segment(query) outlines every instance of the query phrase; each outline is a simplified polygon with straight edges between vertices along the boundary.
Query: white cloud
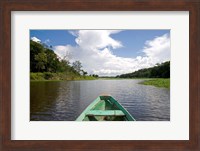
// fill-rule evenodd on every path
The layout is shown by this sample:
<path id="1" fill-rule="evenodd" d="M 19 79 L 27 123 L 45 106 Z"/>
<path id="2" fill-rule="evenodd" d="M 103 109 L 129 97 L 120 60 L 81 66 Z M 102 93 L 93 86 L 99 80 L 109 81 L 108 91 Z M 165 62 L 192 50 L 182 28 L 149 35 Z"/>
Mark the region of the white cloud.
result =
<path id="1" fill-rule="evenodd" d="M 41 43 L 41 40 L 36 37 L 31 37 L 31 40 L 38 43 Z"/>
<path id="2" fill-rule="evenodd" d="M 72 60 L 75 60 L 71 57 L 71 53 L 75 54 L 76 51 L 75 50 L 76 48 L 69 45 L 64 46 L 60 45 L 61 46 L 56 46 L 53 48 L 55 53 L 56 53 L 59 58 L 63 59 L 64 58 Z"/>
<path id="3" fill-rule="evenodd" d="M 101 49 L 110 46 L 114 49 L 121 47 L 123 47 L 122 46 L 121 42 L 115 40 L 110 37 L 110 35 L 118 32 L 115 30 L 80 30 L 77 34 L 76 42 L 81 48 L 88 49 L 94 49 L 96 48 Z"/>
<path id="4" fill-rule="evenodd" d="M 85 70 L 90 74 L 95 74 L 107 76 L 119 75 L 120 74 L 132 72 L 140 69 L 150 67 L 156 64 L 156 63 L 160 63 L 165 61 L 170 60 L 170 38 L 168 34 L 146 41 L 145 45 L 142 51 L 144 54 L 144 56 L 138 56 L 134 58 L 125 58 L 114 55 L 110 49 L 111 46 L 114 50 L 123 46 L 121 42 L 114 39 L 109 35 L 115 34 L 121 31 L 116 30 L 80 30 L 78 31 L 71 31 L 71 35 L 72 34 L 77 37 L 75 40 L 78 46 L 65 45 L 67 46 L 54 46 L 54 50 L 57 55 L 62 58 L 65 56 L 73 62 L 73 61 L 77 60 L 81 61 L 84 70 Z"/>
<path id="5" fill-rule="evenodd" d="M 165 61 L 170 60 L 170 39 L 169 34 L 164 34 L 164 35 L 160 37 L 156 37 L 156 38 L 152 40 L 146 41 L 145 46 L 143 50 L 144 53 L 149 57 L 153 59 L 155 60 L 153 61 L 157 61 L 160 62 L 160 60 Z"/>

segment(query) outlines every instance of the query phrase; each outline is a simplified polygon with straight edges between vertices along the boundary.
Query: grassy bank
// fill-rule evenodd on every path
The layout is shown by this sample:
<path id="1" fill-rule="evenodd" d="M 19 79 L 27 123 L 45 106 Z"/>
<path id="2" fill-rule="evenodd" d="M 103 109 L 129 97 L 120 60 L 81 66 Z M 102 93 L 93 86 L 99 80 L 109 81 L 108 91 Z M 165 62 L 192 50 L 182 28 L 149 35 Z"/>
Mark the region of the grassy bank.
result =
<path id="1" fill-rule="evenodd" d="M 39 72 L 35 73 L 30 73 L 30 80 L 33 81 L 42 81 L 46 80 L 53 81 L 68 80 L 94 80 L 97 78 L 90 76 L 83 76 L 71 73 L 58 73 L 44 72 L 42 73 Z"/>
<path id="2" fill-rule="evenodd" d="M 140 84 L 148 85 L 152 85 L 157 87 L 161 87 L 168 88 L 169 90 L 170 86 L 170 79 L 169 78 L 167 79 L 160 78 L 156 79 L 149 79 L 142 82 Z"/>

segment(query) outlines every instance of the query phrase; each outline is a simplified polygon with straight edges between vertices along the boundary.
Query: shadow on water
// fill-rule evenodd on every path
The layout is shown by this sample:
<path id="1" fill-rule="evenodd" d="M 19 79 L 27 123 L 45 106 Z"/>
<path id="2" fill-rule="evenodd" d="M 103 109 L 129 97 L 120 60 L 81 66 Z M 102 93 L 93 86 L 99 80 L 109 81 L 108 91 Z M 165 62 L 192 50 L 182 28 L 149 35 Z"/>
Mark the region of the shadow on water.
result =
<path id="1" fill-rule="evenodd" d="M 142 80 L 93 80 L 89 81 L 69 81 L 47 82 L 30 82 L 30 121 L 74 121 L 87 106 L 97 97 L 102 94 L 110 94 L 122 104 L 133 116 L 137 121 L 170 121 L 170 90 L 163 88 L 157 88 L 152 86 L 148 86 L 137 84 Z"/>
<path id="2" fill-rule="evenodd" d="M 80 100 L 80 94 L 79 96 L 80 90 L 80 85 L 79 83 L 69 82 L 31 82 L 31 86 L 30 91 L 31 91 L 30 96 L 30 110 L 31 114 L 30 118 L 31 120 L 48 121 L 72 120 L 74 120 L 76 114 L 78 114 L 76 108 L 79 103 L 76 102 Z"/>

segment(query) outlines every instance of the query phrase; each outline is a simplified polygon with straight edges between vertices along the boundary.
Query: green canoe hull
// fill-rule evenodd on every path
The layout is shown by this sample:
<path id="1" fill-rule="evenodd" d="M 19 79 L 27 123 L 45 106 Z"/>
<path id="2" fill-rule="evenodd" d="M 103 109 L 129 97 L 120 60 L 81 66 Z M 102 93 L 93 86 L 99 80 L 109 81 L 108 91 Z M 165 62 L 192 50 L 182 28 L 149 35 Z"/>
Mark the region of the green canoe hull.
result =
<path id="1" fill-rule="evenodd" d="M 127 110 L 117 101 L 111 96 L 100 96 L 92 102 L 81 114 L 76 120 L 77 121 L 135 121 L 135 120 Z"/>

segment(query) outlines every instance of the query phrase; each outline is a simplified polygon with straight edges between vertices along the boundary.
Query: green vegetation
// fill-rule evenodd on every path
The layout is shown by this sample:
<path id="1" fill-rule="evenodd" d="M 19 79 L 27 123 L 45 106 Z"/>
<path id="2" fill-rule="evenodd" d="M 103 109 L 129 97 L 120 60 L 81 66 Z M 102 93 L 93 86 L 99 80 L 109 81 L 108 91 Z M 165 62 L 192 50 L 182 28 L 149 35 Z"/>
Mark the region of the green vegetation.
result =
<path id="1" fill-rule="evenodd" d="M 141 82 L 140 84 L 148 85 L 152 85 L 158 87 L 164 87 L 169 89 L 170 87 L 170 61 L 168 61 L 161 64 L 156 64 L 156 66 L 149 68 L 141 69 L 132 73 L 129 73 L 116 76 L 116 78 L 127 78 L 125 79 L 132 78 L 142 79 L 145 78 L 145 81 Z M 151 78 L 153 79 L 148 79 Z"/>
<path id="2" fill-rule="evenodd" d="M 31 40 L 30 43 L 30 80 L 84 80 L 93 80 L 98 78 L 98 75 L 92 74 L 94 75 L 88 75 L 87 71 L 82 70 L 82 65 L 80 61 L 74 61 L 74 62 L 70 64 L 70 60 L 69 60 L 67 55 L 63 58 L 59 58 L 54 52 L 51 48 L 46 45 L 41 43 L 35 42 Z M 116 79 L 121 78 L 125 79 L 130 78 L 163 78 L 170 78 L 170 61 L 168 61 L 161 64 L 156 64 L 156 66 L 139 70 L 132 73 L 130 73 L 119 75 L 115 77 L 102 77 L 102 79 Z M 169 88 L 169 79 L 154 79 L 143 82 L 143 84 L 148 85 L 154 85 L 160 87 L 165 87 Z"/>
<path id="3" fill-rule="evenodd" d="M 165 62 L 161 64 L 156 64 L 156 66 L 149 68 L 141 69 L 132 73 L 129 73 L 116 76 L 118 78 L 170 78 L 170 61 L 166 61 L 168 62 Z"/>
<path id="4" fill-rule="evenodd" d="M 97 75 L 92 75 L 88 76 L 86 71 L 82 70 L 82 66 L 80 61 L 74 61 L 71 66 L 67 55 L 63 59 L 58 57 L 51 48 L 44 44 L 38 43 L 31 40 L 30 41 L 30 80 L 91 80 L 95 79 L 99 76 Z"/>
<path id="5" fill-rule="evenodd" d="M 65 80 L 94 80 L 97 78 L 90 76 L 78 76 L 72 73 L 54 73 L 46 72 L 40 73 L 42 72 L 38 72 L 34 73 L 30 73 L 30 80 L 36 80 L 40 81 L 47 80 L 52 80 L 56 81 Z"/>
<path id="6" fill-rule="evenodd" d="M 154 79 L 146 80 L 140 83 L 141 84 L 148 85 L 152 85 L 158 87 L 164 87 L 169 89 L 170 87 L 170 79 L 166 78 L 168 79 L 158 78 L 160 79 Z"/>

